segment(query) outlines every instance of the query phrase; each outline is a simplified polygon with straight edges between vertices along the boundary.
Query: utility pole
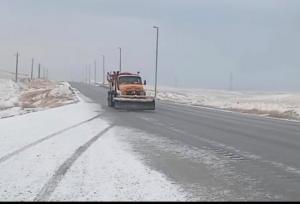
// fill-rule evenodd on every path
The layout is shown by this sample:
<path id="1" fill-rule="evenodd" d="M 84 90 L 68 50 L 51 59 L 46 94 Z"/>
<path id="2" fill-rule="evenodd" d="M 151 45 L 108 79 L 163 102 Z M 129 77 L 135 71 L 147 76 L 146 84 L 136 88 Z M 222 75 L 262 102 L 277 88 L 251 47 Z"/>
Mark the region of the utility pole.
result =
<path id="1" fill-rule="evenodd" d="M 19 61 L 18 63 L 19 59 L 19 54 L 17 51 L 16 58 L 16 70 L 15 77 L 15 81 L 18 82 L 18 65 Z"/>
<path id="2" fill-rule="evenodd" d="M 42 68 L 43 73 L 43 77 L 41 78 L 45 79 L 45 67 Z"/>
<path id="3" fill-rule="evenodd" d="M 69 81 L 72 81 L 72 72 L 71 67 L 68 67 L 68 73 L 69 71 L 68 78 L 69 76 Z"/>
<path id="4" fill-rule="evenodd" d="M 106 56 L 102 55 L 103 59 L 103 86 L 105 83 L 105 57 Z"/>
<path id="5" fill-rule="evenodd" d="M 39 64 L 38 69 L 38 79 L 40 79 L 41 69 L 41 64 Z"/>
<path id="6" fill-rule="evenodd" d="M 96 78 L 97 80 L 96 75 L 97 63 L 95 59 L 94 66 L 95 64 L 94 71 L 94 83 L 96 83 Z"/>
<path id="7" fill-rule="evenodd" d="M 82 78 L 83 76 L 82 81 L 84 84 L 85 80 L 85 67 L 82 67 Z"/>
<path id="8" fill-rule="evenodd" d="M 156 35 L 156 56 L 155 71 L 155 97 L 154 95 L 155 99 L 157 95 L 157 75 L 158 59 L 158 45 L 159 31 L 159 27 L 157 26 L 153 26 L 153 28 L 155 28 L 157 32 Z"/>
<path id="9" fill-rule="evenodd" d="M 120 46 L 119 48 L 120 53 L 119 64 L 119 70 L 121 73 L 122 67 L 122 50 Z"/>
<path id="10" fill-rule="evenodd" d="M 48 80 L 48 69 L 46 69 L 46 80 Z"/>
<path id="11" fill-rule="evenodd" d="M 231 92 L 233 89 L 233 75 L 231 71 L 230 73 L 230 80 L 229 78 L 230 82 L 230 88 L 229 86 Z"/>
<path id="12" fill-rule="evenodd" d="M 87 85 L 88 81 L 88 65 L 86 65 L 85 68 L 85 82 Z"/>
<path id="13" fill-rule="evenodd" d="M 86 81 L 86 65 L 84 65 L 83 68 L 83 82 L 85 85 Z"/>
<path id="14" fill-rule="evenodd" d="M 32 57 L 32 61 L 31 72 L 31 81 L 33 78 L 33 71 L 34 63 L 34 59 Z"/>
<path id="15" fill-rule="evenodd" d="M 91 65 L 89 63 L 89 71 L 88 69 L 89 73 L 89 82 L 88 82 L 90 86 L 91 82 Z"/>
<path id="16" fill-rule="evenodd" d="M 85 83 L 85 66 L 83 66 L 82 69 L 82 83 Z"/>
<path id="17" fill-rule="evenodd" d="M 175 87 L 178 87 L 178 80 L 177 75 L 174 79 L 174 83 Z"/>

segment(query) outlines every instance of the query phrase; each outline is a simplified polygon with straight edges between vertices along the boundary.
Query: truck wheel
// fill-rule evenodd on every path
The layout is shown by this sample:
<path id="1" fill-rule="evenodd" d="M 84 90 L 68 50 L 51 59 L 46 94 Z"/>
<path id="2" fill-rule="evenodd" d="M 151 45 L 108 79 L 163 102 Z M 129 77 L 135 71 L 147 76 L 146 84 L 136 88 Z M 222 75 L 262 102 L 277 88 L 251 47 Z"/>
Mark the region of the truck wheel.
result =
<path id="1" fill-rule="evenodd" d="M 114 93 L 112 91 L 111 96 L 111 100 L 110 104 L 111 102 L 111 107 L 114 107 L 115 105 L 113 100 L 114 96 Z"/>
<path id="2" fill-rule="evenodd" d="M 110 107 L 114 107 L 113 96 L 114 94 L 110 91 L 109 90 L 107 98 L 108 106 Z"/>
<path id="3" fill-rule="evenodd" d="M 108 91 L 107 98 L 107 103 L 110 108 L 112 104 L 111 103 L 111 93 L 112 92 Z"/>

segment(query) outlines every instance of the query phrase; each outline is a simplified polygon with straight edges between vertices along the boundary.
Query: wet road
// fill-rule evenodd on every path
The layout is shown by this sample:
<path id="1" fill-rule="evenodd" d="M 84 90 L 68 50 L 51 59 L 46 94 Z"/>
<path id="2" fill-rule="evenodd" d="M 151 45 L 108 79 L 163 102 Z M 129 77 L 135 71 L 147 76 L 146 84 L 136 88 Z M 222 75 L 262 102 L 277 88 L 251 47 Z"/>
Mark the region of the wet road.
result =
<path id="1" fill-rule="evenodd" d="M 115 125 L 124 128 L 121 132 L 137 153 L 151 167 L 163 173 L 176 183 L 181 185 L 190 196 L 190 200 L 300 200 L 300 123 L 260 117 L 256 116 L 204 108 L 183 106 L 165 102 L 157 101 L 157 107 L 155 111 L 141 111 L 137 112 L 116 110 L 106 106 L 106 89 L 77 83 L 71 83 L 74 88 L 78 89 L 81 93 L 95 102 L 101 104 L 104 111 L 103 117 Z"/>

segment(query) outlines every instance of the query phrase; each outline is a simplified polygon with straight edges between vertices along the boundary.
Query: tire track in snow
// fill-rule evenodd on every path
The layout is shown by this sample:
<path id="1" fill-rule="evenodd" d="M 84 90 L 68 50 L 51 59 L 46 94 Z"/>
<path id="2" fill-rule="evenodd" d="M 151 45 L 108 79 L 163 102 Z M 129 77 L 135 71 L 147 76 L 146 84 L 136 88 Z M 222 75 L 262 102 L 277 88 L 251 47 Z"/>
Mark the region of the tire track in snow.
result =
<path id="1" fill-rule="evenodd" d="M 78 148 L 62 165 L 58 168 L 54 174 L 37 195 L 34 201 L 46 201 L 52 194 L 55 190 L 56 188 L 67 172 L 73 164 L 86 150 L 104 134 L 112 128 L 114 127 L 114 125 L 110 125 L 110 126 L 101 131 L 101 132 L 92 138 L 87 142 L 83 145 Z"/>
<path id="2" fill-rule="evenodd" d="M 8 154 L 7 154 L 0 158 L 0 164 L 6 161 L 12 157 L 26 150 L 43 142 L 44 141 L 48 140 L 58 135 L 71 129 L 75 128 L 91 121 L 95 119 L 100 117 L 103 114 L 99 114 L 89 119 L 76 124 L 61 130 L 57 132 L 51 134 L 38 140 L 27 145 Z"/>

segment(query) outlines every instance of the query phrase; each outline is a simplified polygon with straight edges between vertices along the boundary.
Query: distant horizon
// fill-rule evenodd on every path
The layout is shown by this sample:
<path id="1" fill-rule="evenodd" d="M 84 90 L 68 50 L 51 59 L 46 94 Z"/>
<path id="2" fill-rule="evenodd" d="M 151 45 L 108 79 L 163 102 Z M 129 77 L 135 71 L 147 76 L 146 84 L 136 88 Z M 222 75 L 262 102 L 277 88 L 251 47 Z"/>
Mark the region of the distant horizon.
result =
<path id="1" fill-rule="evenodd" d="M 158 85 L 158 90 L 160 87 L 164 88 L 168 88 L 187 89 L 194 89 L 213 90 L 222 91 L 241 92 L 245 91 L 249 92 L 253 92 L 272 93 L 277 93 L 281 92 L 288 93 L 299 93 L 300 95 L 300 90 L 290 90 L 286 89 L 278 90 L 267 90 L 269 89 L 264 90 L 262 89 L 260 90 L 248 88 L 241 89 L 234 87 L 233 87 L 231 91 L 228 87 L 222 88 L 214 88 L 204 87 L 180 86 L 180 84 L 176 86 L 175 84 L 162 84 Z M 6 70 L 0 70 L 0 79 L 11 79 L 13 82 L 15 79 L 15 75 L 13 75 L 13 72 L 9 73 L 6 72 Z M 66 80 L 62 80 L 52 79 L 48 79 L 51 80 L 58 81 L 77 82 L 83 82 L 79 80 L 72 80 L 74 81 Z M 30 76 L 29 72 L 26 77 L 22 76 L 18 76 L 21 78 L 26 79 L 30 79 L 29 74 Z M 149 85 L 149 84 L 146 85 L 149 87 L 154 87 L 154 84 Z M 100 82 L 99 80 L 96 82 L 101 83 L 102 83 L 102 79 Z M 21 75 L 24 75 L 26 73 L 21 73 Z M 34 77 L 34 79 L 39 79 L 36 77 Z M 95 79 L 91 79 L 92 82 Z"/>

